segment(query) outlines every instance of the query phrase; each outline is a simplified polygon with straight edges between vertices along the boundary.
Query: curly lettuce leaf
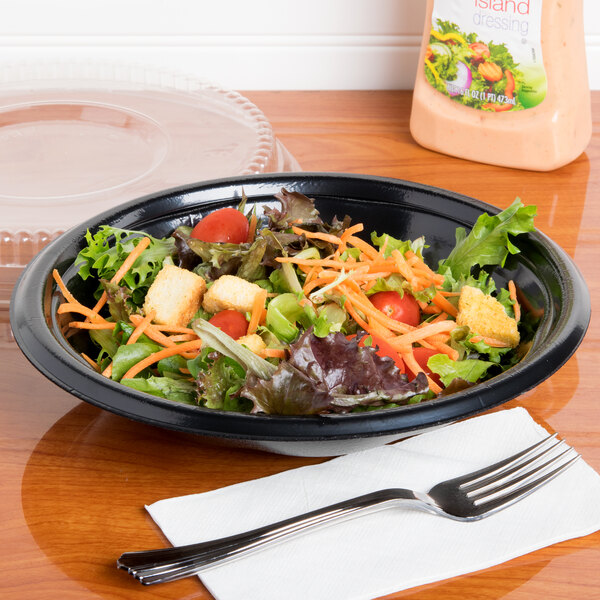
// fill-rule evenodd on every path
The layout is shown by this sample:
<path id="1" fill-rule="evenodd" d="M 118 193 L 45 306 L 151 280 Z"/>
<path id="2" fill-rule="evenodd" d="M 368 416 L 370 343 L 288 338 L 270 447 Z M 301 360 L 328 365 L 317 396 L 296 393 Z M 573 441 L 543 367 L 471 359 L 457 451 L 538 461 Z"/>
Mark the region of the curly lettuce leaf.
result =
<path id="1" fill-rule="evenodd" d="M 439 272 L 445 275 L 449 274 L 456 280 L 469 277 L 474 266 L 484 267 L 489 266 L 503 266 L 509 254 L 516 254 L 520 251 L 511 241 L 510 237 L 535 230 L 533 219 L 536 213 L 536 206 L 524 206 L 518 197 L 512 205 L 497 215 L 492 216 L 484 212 L 478 219 L 468 235 L 464 228 L 456 228 L 456 245 L 448 257 L 440 263 Z"/>
<path id="2" fill-rule="evenodd" d="M 304 225 L 309 224 L 324 224 L 315 206 L 314 199 L 310 198 L 299 192 L 290 192 L 283 187 L 280 192 L 274 196 L 281 204 L 281 209 L 271 208 L 265 208 L 263 212 L 269 219 L 269 229 L 276 231 L 283 231 L 291 227 L 292 224 L 300 222 Z"/>
<path id="3" fill-rule="evenodd" d="M 222 410 L 230 410 L 248 412 L 251 406 L 248 401 L 240 397 L 239 392 L 246 380 L 246 371 L 238 362 L 226 356 L 218 355 L 214 358 L 208 353 L 201 362 L 202 366 L 198 371 L 196 379 L 199 401 L 208 408 Z"/>
<path id="4" fill-rule="evenodd" d="M 133 302 L 132 295 L 132 291 L 128 288 L 115 283 L 110 282 L 105 279 L 100 279 L 100 283 L 107 295 L 107 306 L 112 319 L 115 321 L 128 321 L 130 316 L 139 312 L 138 306 Z"/>
<path id="5" fill-rule="evenodd" d="M 398 250 L 403 254 L 407 251 L 411 250 L 421 258 L 422 256 L 423 249 L 427 247 L 425 244 L 425 240 L 424 236 L 412 241 L 408 240 L 399 240 L 385 233 L 380 236 L 375 232 L 371 232 L 371 240 L 374 245 L 379 248 L 385 247 L 384 255 L 386 258 L 390 256 L 393 250 Z"/>
<path id="6" fill-rule="evenodd" d="M 267 246 L 267 241 L 259 236 L 252 244 L 248 243 L 237 244 L 233 243 L 207 242 L 194 238 L 186 237 L 181 227 L 178 232 L 178 245 L 183 246 L 184 240 L 187 246 L 201 261 L 192 269 L 198 274 L 209 280 L 214 280 L 223 275 L 230 274 L 252 281 L 265 277 L 265 273 L 261 265 Z M 185 250 L 187 264 L 194 264 Z"/>
<path id="7" fill-rule="evenodd" d="M 102 225 L 94 235 L 88 230 L 85 235 L 86 245 L 77 255 L 74 264 L 79 267 L 79 276 L 85 280 L 90 277 L 100 280 L 109 280 L 113 277 L 142 237 L 150 237 L 150 245 L 144 250 L 121 280 L 121 284 L 130 290 L 133 302 L 138 305 L 142 304 L 147 290 L 162 267 L 164 262 L 175 250 L 175 242 L 172 238 L 158 239 L 143 232 L 128 230 Z M 101 284 L 96 291 L 96 298 L 104 291 Z"/>
<path id="8" fill-rule="evenodd" d="M 270 380 L 259 379 L 252 375 L 248 377 L 247 383 L 241 391 L 242 395 L 250 399 L 253 403 L 252 413 L 262 413 L 278 415 L 313 415 L 328 412 L 332 398 L 325 386 L 316 381 L 286 361 L 282 361 Z"/>

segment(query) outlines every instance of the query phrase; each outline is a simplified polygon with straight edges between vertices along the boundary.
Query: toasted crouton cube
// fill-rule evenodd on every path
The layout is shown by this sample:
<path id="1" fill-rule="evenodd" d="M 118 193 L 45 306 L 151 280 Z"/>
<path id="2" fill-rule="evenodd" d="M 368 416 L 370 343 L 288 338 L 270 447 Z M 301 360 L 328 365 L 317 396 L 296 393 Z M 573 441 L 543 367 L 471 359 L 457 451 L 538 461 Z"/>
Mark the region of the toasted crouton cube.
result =
<path id="1" fill-rule="evenodd" d="M 236 310 L 242 312 L 251 312 L 255 296 L 261 292 L 262 288 L 256 284 L 247 281 L 239 277 L 230 275 L 223 275 L 214 282 L 206 292 L 203 301 L 203 308 L 210 313 L 215 313 L 223 310 L 230 309 Z"/>
<path id="2" fill-rule="evenodd" d="M 262 338 L 257 334 L 251 334 L 238 338 L 236 341 L 240 344 L 245 346 L 249 349 L 256 354 L 260 355 L 266 347 L 266 345 Z"/>
<path id="3" fill-rule="evenodd" d="M 150 311 L 155 311 L 154 322 L 164 325 L 175 326 L 186 326 L 200 307 L 203 296 L 206 289 L 206 282 L 202 277 L 190 271 L 171 265 L 165 265 L 158 274 L 147 293 L 144 304 L 144 309 L 147 315 Z"/>
<path id="4" fill-rule="evenodd" d="M 516 347 L 520 339 L 516 320 L 508 316 L 502 304 L 494 297 L 484 294 L 480 289 L 469 286 L 464 286 L 459 297 L 458 312 L 456 321 L 459 326 L 468 326 L 472 332 L 482 336 L 494 338 L 505 343 L 511 347 Z"/>

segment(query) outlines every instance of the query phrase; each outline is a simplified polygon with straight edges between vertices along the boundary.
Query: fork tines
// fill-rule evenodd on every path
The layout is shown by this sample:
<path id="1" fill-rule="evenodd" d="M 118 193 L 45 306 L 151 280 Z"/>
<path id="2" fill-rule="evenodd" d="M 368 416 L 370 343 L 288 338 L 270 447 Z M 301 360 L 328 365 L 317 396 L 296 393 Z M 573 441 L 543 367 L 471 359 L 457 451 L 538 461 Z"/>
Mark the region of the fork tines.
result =
<path id="1" fill-rule="evenodd" d="M 529 494 L 549 481 L 565 470 L 580 458 L 579 454 L 562 440 L 557 439 L 557 434 L 553 434 L 531 447 L 516 455 L 497 464 L 494 470 L 463 484 L 461 488 L 476 506 L 486 504 L 486 509 L 492 509 L 494 504 L 503 505 L 509 502 L 512 498 L 517 499 Z"/>

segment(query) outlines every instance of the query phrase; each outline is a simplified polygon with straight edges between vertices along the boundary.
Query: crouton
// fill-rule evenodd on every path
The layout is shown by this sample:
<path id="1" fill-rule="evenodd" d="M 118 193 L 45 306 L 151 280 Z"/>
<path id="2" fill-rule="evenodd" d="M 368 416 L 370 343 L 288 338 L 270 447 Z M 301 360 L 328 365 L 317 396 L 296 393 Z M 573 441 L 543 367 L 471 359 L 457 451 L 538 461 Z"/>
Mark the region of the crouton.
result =
<path id="1" fill-rule="evenodd" d="M 472 332 L 482 336 L 494 338 L 505 343 L 511 347 L 516 347 L 520 339 L 516 320 L 508 316 L 502 304 L 495 298 L 485 294 L 479 289 L 469 286 L 464 286 L 459 297 L 458 312 L 456 320 L 458 326 L 468 326 Z"/>
<path id="2" fill-rule="evenodd" d="M 245 346 L 249 349 L 256 354 L 260 355 L 262 351 L 266 348 L 266 345 L 262 338 L 257 334 L 251 334 L 238 338 L 236 341 L 240 344 Z"/>
<path id="3" fill-rule="evenodd" d="M 157 324 L 173 326 L 186 326 L 200 307 L 203 296 L 206 289 L 206 282 L 202 277 L 190 271 L 171 265 L 165 265 L 159 272 L 147 293 L 144 304 L 144 312 L 156 311 L 154 320 Z"/>
<path id="4" fill-rule="evenodd" d="M 203 301 L 203 309 L 210 313 L 215 313 L 223 310 L 230 309 L 236 310 L 242 312 L 251 312 L 254 300 L 257 294 L 262 292 L 262 288 L 256 284 L 247 281 L 239 277 L 230 275 L 223 275 L 214 282 L 206 292 Z"/>

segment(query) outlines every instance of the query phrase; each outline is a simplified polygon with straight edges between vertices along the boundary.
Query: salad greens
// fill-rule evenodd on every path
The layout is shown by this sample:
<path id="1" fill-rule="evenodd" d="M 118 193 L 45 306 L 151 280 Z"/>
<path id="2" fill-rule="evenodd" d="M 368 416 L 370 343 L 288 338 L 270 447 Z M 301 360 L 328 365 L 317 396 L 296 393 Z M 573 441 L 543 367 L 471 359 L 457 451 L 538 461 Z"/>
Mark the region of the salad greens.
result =
<path id="1" fill-rule="evenodd" d="M 535 206 L 525 207 L 517 197 L 511 206 L 497 215 L 483 214 L 468 233 L 459 227 L 454 248 L 435 270 L 425 264 L 426 239 L 399 240 L 386 233 L 371 232 L 369 244 L 356 236 L 364 226 L 352 225 L 349 217 L 325 224 L 311 199 L 299 193 L 283 190 L 276 196 L 281 208 L 266 208 L 250 237 L 238 243 L 207 241 L 194 237 L 192 227 L 178 227 L 169 238 L 157 239 L 144 233 L 105 226 L 86 236 L 86 245 L 75 259 L 82 279 L 92 278 L 97 282 L 96 299 L 105 294 L 107 306 L 91 316 L 88 307 L 80 311 L 88 320 L 70 323 L 87 337 L 98 371 L 133 389 L 171 400 L 216 410 L 289 415 L 308 415 L 374 410 L 419 402 L 481 382 L 513 366 L 523 356 L 536 324 L 524 317 L 519 344 L 509 344 L 457 322 L 463 288 L 476 288 L 501 306 L 505 318 L 521 326 L 519 301 L 508 289 L 497 290 L 490 272 L 519 251 L 513 238 L 534 229 Z M 234 339 L 223 326 L 211 323 L 217 312 L 204 302 L 183 328 L 154 322 L 144 303 L 148 290 L 166 266 L 196 273 L 205 281 L 208 294 L 215 283 L 229 277 L 262 291 L 262 303 L 241 311 L 248 324 L 248 335 Z M 405 302 L 418 302 L 419 324 L 410 325 L 371 303 L 390 293 L 400 307 Z M 121 280 L 113 281 L 116 272 L 144 236 L 151 240 Z"/>

